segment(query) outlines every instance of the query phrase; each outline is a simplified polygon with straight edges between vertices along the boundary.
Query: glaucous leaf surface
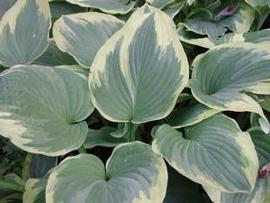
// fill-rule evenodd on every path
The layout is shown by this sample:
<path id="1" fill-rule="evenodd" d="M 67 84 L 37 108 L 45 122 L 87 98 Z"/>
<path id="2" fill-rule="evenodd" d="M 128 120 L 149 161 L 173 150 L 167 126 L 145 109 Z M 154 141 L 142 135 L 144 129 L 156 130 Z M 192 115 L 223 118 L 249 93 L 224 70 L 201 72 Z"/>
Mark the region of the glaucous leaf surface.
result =
<path id="1" fill-rule="evenodd" d="M 68 2 L 74 4 L 76 4 L 83 7 L 89 7 L 98 9 L 106 13 L 115 14 L 125 14 L 129 12 L 134 7 L 135 3 L 134 1 L 128 0 L 65 0 Z"/>
<path id="2" fill-rule="evenodd" d="M 168 161 L 170 165 L 183 175 L 198 183 L 214 188 L 220 191 L 229 192 L 247 192 L 252 190 L 255 184 L 258 168 L 258 160 L 254 145 L 248 133 L 242 132 L 235 121 L 221 114 L 217 114 L 191 127 L 187 128 L 184 135 L 168 125 L 163 125 L 156 130 L 152 147 L 154 152 L 162 154 L 164 158 Z"/>
<path id="3" fill-rule="evenodd" d="M 269 124 L 261 108 L 257 102 L 249 96 L 242 92 L 261 82 L 270 78 L 270 51 L 262 48 L 259 48 L 255 45 L 247 43 L 243 44 L 233 44 L 221 45 L 212 49 L 204 54 L 197 57 L 193 63 L 193 71 L 190 85 L 193 94 L 196 99 L 207 106 L 222 111 L 230 111 L 243 112 L 245 111 L 257 113 L 262 117 L 261 121 L 261 125 L 265 132 L 269 132 Z"/>
<path id="4" fill-rule="evenodd" d="M 130 18 L 123 28 L 107 41 L 103 47 L 98 51 L 91 68 L 91 73 L 89 79 L 92 100 L 95 106 L 106 119 L 117 122 L 123 122 L 142 123 L 163 118 L 167 116 L 172 110 L 180 93 L 187 84 L 189 73 L 187 59 L 182 47 L 177 37 L 175 26 L 171 18 L 161 11 L 152 7 L 146 5 L 137 10 Z"/>
<path id="5" fill-rule="evenodd" d="M 167 184 L 167 170 L 164 160 L 158 155 L 153 153 L 149 145 L 139 142 L 132 142 L 134 143 L 122 144 L 115 148 L 105 167 L 101 160 L 93 155 L 83 154 L 73 157 L 68 158 L 61 163 L 52 173 L 49 178 L 46 190 L 46 201 L 52 203 L 60 202 L 71 203 L 75 202 L 86 203 L 118 203 L 122 202 L 145 203 L 162 203 L 165 196 Z"/>
<path id="6" fill-rule="evenodd" d="M 65 154 L 80 147 L 86 139 L 88 129 L 87 124 L 83 121 L 94 109 L 90 102 L 90 96 L 86 77 L 78 74 L 67 69 L 33 65 L 18 65 L 4 72 L 0 76 L 0 134 L 9 139 L 17 146 L 24 150 L 32 153 L 43 154 L 49 156 L 56 156 Z"/>
<path id="7" fill-rule="evenodd" d="M 116 129 L 115 128 L 107 127 L 107 126 L 97 130 L 91 129 L 89 129 L 87 137 L 84 143 L 84 147 L 87 148 L 92 148 L 97 146 L 112 147 L 113 147 L 122 143 L 126 142 L 128 141 L 124 138 L 116 138 L 111 135 Z"/>
<path id="8" fill-rule="evenodd" d="M 44 0 L 19 0 L 7 11 L 0 22 L 0 64 L 9 67 L 19 64 L 28 64 L 32 63 L 35 59 L 42 55 L 48 47 L 49 43 L 49 30 L 51 26 L 51 18 L 49 6 L 48 2 Z"/>
<path id="9" fill-rule="evenodd" d="M 122 27 L 124 23 L 120 20 L 113 16 L 106 14 L 92 12 L 82 13 L 64 15 L 59 19 L 55 23 L 53 29 L 53 35 L 56 43 L 60 50 L 64 52 L 68 53 L 73 56 L 78 63 L 84 67 L 89 69 L 97 52 L 104 43 L 117 31 Z"/>
<path id="10" fill-rule="evenodd" d="M 66 53 L 64 53 L 57 47 L 55 42 L 54 39 L 51 38 L 49 42 L 49 46 L 45 53 L 33 62 L 33 64 L 52 66 L 69 65 L 74 65 L 78 63 L 73 59 L 73 57 Z"/>

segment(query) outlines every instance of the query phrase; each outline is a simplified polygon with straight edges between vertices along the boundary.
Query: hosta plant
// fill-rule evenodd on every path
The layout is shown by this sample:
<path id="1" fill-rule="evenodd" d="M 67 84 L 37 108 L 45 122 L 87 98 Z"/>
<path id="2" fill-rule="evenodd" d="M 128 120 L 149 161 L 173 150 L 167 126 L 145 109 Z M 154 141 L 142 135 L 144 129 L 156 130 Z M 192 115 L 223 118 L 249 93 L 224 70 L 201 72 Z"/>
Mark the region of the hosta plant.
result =
<path id="1" fill-rule="evenodd" d="M 1 0 L 0 5 L 0 62 L 1 66 L 0 85 L 0 136 L 25 159 L 11 180 L 6 174 L 12 172 L 12 167 L 7 167 L 0 175 L 0 201 L 34 203 L 78 203 L 175 203 L 188 202 L 245 203 L 270 203 L 270 197 L 270 54 L 270 30 L 267 16 L 270 12 L 270 1 L 242 0 L 237 1 L 201 0 L 62 0 Z M 11 164 L 8 160 L 1 163 L 0 168 Z"/>

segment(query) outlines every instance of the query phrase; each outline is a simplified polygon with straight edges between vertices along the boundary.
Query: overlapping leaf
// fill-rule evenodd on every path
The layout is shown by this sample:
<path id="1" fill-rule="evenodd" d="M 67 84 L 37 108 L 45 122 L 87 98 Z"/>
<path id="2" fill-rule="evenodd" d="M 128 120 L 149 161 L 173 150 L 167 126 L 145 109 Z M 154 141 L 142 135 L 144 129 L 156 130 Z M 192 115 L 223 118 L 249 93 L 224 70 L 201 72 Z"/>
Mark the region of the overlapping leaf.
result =
<path id="1" fill-rule="evenodd" d="M 67 15 L 62 16 L 59 20 L 56 21 L 53 28 L 53 32 L 54 38 L 58 47 L 64 52 L 66 52 L 73 56 L 77 61 L 80 64 L 86 68 L 90 68 L 93 60 L 97 52 L 104 43 L 117 31 L 122 27 L 124 23 L 113 16 L 100 13 L 82 13 Z"/>
<path id="2" fill-rule="evenodd" d="M 165 196 L 167 184 L 167 173 L 166 166 L 162 158 L 158 155 L 154 154 L 149 145 L 138 142 L 123 144 L 115 148 L 105 167 L 100 159 L 92 155 L 81 154 L 75 157 L 68 158 L 61 163 L 52 173 L 49 178 L 46 193 L 46 201 L 52 203 L 60 202 L 71 203 L 75 202 L 86 203 L 90 202 L 95 203 L 118 203 L 123 202 L 146 203 L 162 203 Z"/>
<path id="3" fill-rule="evenodd" d="M 134 13 L 123 28 L 107 41 L 97 54 L 92 65 L 89 82 L 92 96 L 92 100 L 95 106 L 105 118 L 111 121 L 141 123 L 166 117 L 172 110 L 179 94 L 187 84 L 188 76 L 188 65 L 186 57 L 182 47 L 178 40 L 174 24 L 171 18 L 158 9 L 145 5 Z"/>
<path id="4" fill-rule="evenodd" d="M 186 129 L 184 136 L 179 132 L 167 125 L 163 125 L 156 130 L 152 147 L 155 152 L 162 154 L 172 167 L 174 167 L 178 172 L 196 182 L 225 192 L 244 192 L 251 191 L 255 184 L 258 168 L 258 160 L 255 148 L 249 135 L 241 131 L 236 122 L 221 114 L 218 114 L 191 127 Z"/>
<path id="5" fill-rule="evenodd" d="M 270 78 L 270 51 L 263 48 L 259 48 L 255 45 L 249 44 L 229 44 L 227 45 L 222 45 L 212 49 L 199 57 L 195 60 L 193 65 L 194 67 L 190 85 L 192 89 L 192 92 L 196 99 L 202 103 L 212 108 L 222 111 L 233 111 L 240 112 L 247 111 L 259 114 L 263 118 L 260 120 L 262 128 L 265 132 L 269 132 L 269 124 L 259 104 L 250 97 L 246 95 L 243 91 Z"/>
<path id="6" fill-rule="evenodd" d="M 239 4 L 233 3 L 226 6 L 218 13 L 214 15 L 210 10 L 202 9 L 196 12 L 191 15 L 185 20 L 184 25 L 188 30 L 201 35 L 206 35 L 210 38 L 216 39 L 218 37 L 224 35 L 227 30 L 229 30 L 235 33 L 243 33 L 248 32 L 254 20 L 255 16 L 255 10 L 247 4 L 243 3 Z"/>
<path id="7" fill-rule="evenodd" d="M 50 12 L 49 5 L 47 1 L 43 0 L 19 0 L 7 11 L 0 22 L 0 64 L 8 67 L 19 64 L 29 64 L 33 62 L 38 57 L 43 54 L 48 47 L 49 39 L 49 30 L 51 25 Z"/>
<path id="8" fill-rule="evenodd" d="M 115 14 L 119 13 L 120 14 L 124 14 L 129 12 L 134 7 L 135 3 L 134 1 L 128 0 L 67 0 L 67 2 L 69 2 L 73 4 L 76 4 L 83 7 L 89 7 L 98 9 L 103 11 L 107 13 Z"/>
<path id="9" fill-rule="evenodd" d="M 62 155 L 78 148 L 86 139 L 88 128 L 86 123 L 82 121 L 93 111 L 93 107 L 90 102 L 90 95 L 87 83 L 87 78 L 64 68 L 54 68 L 34 65 L 30 66 L 26 66 L 20 65 L 10 69 L 0 75 L 0 134 L 10 139 L 12 143 L 24 150 L 29 152 L 53 156 Z"/>
<path id="10" fill-rule="evenodd" d="M 258 177 L 254 188 L 251 192 L 247 193 L 222 193 L 218 191 L 214 190 L 207 190 L 208 194 L 212 197 L 212 200 L 216 199 L 215 200 L 214 202 L 221 203 L 268 203 L 270 200 L 270 177 L 268 176 L 266 177 Z M 253 141 L 259 158 L 260 166 L 261 168 L 265 165 L 270 162 L 270 136 L 263 133 L 262 131 L 258 130 L 251 130 L 250 132 L 252 140 Z"/>

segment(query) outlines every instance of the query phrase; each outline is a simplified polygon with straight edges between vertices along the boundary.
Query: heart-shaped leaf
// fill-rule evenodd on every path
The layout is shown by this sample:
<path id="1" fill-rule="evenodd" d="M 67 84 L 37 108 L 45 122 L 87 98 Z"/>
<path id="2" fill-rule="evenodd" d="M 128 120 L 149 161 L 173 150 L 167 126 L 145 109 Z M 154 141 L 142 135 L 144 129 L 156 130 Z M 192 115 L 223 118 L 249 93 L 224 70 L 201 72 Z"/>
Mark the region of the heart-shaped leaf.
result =
<path id="1" fill-rule="evenodd" d="M 265 132 L 269 132 L 269 124 L 259 104 L 243 92 L 249 88 L 266 80 L 270 80 L 270 50 L 266 50 L 262 48 L 258 48 L 255 44 L 243 43 L 241 44 L 235 44 L 221 45 L 196 58 L 193 64 L 193 69 L 192 78 L 190 85 L 193 94 L 198 101 L 212 108 L 222 111 L 233 111 L 240 112 L 247 111 L 259 114 L 264 119 L 261 119 L 261 125 L 264 129 Z"/>
<path id="2" fill-rule="evenodd" d="M 3 72 L 0 76 L 0 134 L 10 139 L 12 143 L 24 150 L 29 152 L 51 156 L 56 156 L 65 154 L 80 147 L 86 139 L 88 128 L 86 123 L 82 122 L 94 109 L 90 102 L 90 95 L 87 83 L 87 78 L 81 74 L 76 73 L 64 68 L 55 68 L 35 65 L 29 66 L 20 65 Z"/>
<path id="3" fill-rule="evenodd" d="M 166 117 L 172 110 L 180 93 L 187 84 L 189 73 L 187 59 L 182 47 L 177 37 L 175 26 L 171 18 L 161 11 L 152 7 L 146 5 L 138 9 L 130 18 L 123 28 L 107 41 L 103 47 L 98 51 L 91 68 L 91 72 L 89 81 L 91 92 L 92 100 L 95 106 L 106 119 L 117 122 L 126 122 L 141 123 L 160 119 Z"/>
<path id="4" fill-rule="evenodd" d="M 165 196 L 167 184 L 167 171 L 165 163 L 159 155 L 154 154 L 149 146 L 140 142 L 132 142 L 134 143 L 122 144 L 115 148 L 105 167 L 100 159 L 92 155 L 82 154 L 75 157 L 68 158 L 61 163 L 52 173 L 49 178 L 46 190 L 46 202 L 59 202 L 72 203 L 76 202 L 85 203 L 118 203 L 122 202 L 145 203 L 162 203 Z"/>
<path id="5" fill-rule="evenodd" d="M 251 191 L 253 188 L 256 180 L 258 168 L 258 158 L 252 141 L 248 133 L 242 132 L 235 121 L 221 114 L 217 114 L 191 127 L 187 128 L 184 136 L 179 132 L 168 125 L 163 125 L 156 130 L 152 147 L 154 152 L 162 154 L 172 167 L 174 167 L 178 172 L 196 182 L 226 192 L 244 192 Z"/>
<path id="6" fill-rule="evenodd" d="M 55 22 L 53 29 L 53 35 L 57 45 L 63 52 L 67 52 L 75 58 L 78 63 L 86 68 L 90 68 L 93 60 L 97 52 L 104 43 L 117 31 L 122 27 L 124 23 L 115 17 L 110 15 L 99 13 L 90 13 L 82 13 L 67 15 L 62 16 L 60 19 Z"/>
<path id="7" fill-rule="evenodd" d="M 134 1 L 128 0 L 65 0 L 68 2 L 74 4 L 76 4 L 83 7 L 89 7 L 98 9 L 103 11 L 107 13 L 114 14 L 125 14 L 129 12 L 134 7 L 135 3 Z"/>
<path id="8" fill-rule="evenodd" d="M 42 0 L 18 0 L 5 14 L 0 22 L 0 64 L 10 67 L 14 65 L 21 64 L 28 64 L 32 63 L 35 59 L 42 55 L 48 47 L 49 43 L 49 32 L 51 25 L 51 18 L 49 6 L 48 1 Z"/>

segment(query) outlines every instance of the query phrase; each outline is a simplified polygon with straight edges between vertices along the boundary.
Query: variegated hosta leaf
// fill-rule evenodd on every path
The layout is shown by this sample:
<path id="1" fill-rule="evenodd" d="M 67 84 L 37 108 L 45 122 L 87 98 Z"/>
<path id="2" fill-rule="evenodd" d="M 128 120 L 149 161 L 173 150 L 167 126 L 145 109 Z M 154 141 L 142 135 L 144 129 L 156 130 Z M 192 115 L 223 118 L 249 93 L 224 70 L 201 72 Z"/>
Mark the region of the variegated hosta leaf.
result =
<path id="1" fill-rule="evenodd" d="M 138 9 L 130 18 L 124 27 L 105 43 L 105 44 L 98 52 L 93 62 L 89 81 L 93 103 L 103 116 L 109 120 L 119 122 L 132 122 L 137 124 L 149 121 L 156 120 L 166 117 L 172 110 L 180 93 L 187 84 L 189 73 L 187 59 L 183 49 L 177 38 L 177 34 L 172 19 L 161 11 L 152 7 L 146 5 Z"/>
<path id="2" fill-rule="evenodd" d="M 179 108 L 174 111 L 168 116 L 167 120 L 168 124 L 175 128 L 180 128 L 193 125 L 198 123 L 205 119 L 206 119 L 218 113 L 219 113 L 219 111 L 214 109 L 212 109 L 200 103 L 193 103 L 191 104 L 186 106 L 182 108 Z"/>
<path id="3" fill-rule="evenodd" d="M 97 146 L 112 147 L 113 147 L 128 141 L 124 138 L 116 138 L 111 135 L 116 129 L 115 128 L 107 127 L 107 126 L 97 130 L 91 129 L 89 129 L 87 137 L 84 143 L 84 147 L 87 148 L 92 148 Z"/>
<path id="4" fill-rule="evenodd" d="M 129 12 L 134 7 L 135 3 L 134 1 L 130 0 L 65 0 L 68 2 L 74 4 L 76 4 L 83 7 L 89 7 L 98 9 L 103 11 L 107 13 L 116 14 L 125 14 Z"/>
<path id="5" fill-rule="evenodd" d="M 161 8 L 175 1 L 176 0 L 147 0 L 145 1 L 152 5 L 158 8 Z"/>
<path id="6" fill-rule="evenodd" d="M 195 59 L 191 82 L 190 85 L 193 94 L 198 101 L 212 108 L 222 111 L 231 111 L 242 112 L 247 111 L 259 114 L 262 118 L 260 122 L 265 132 L 269 132 L 269 124 L 259 104 L 242 92 L 263 81 L 270 79 L 270 51 L 257 48 L 256 45 L 245 43 L 247 44 L 234 44 L 222 45 L 212 49 L 204 54 Z"/>
<path id="7" fill-rule="evenodd" d="M 29 66 L 19 65 L 4 72 L 0 76 L 0 135 L 10 139 L 12 143 L 24 150 L 29 152 L 51 156 L 56 156 L 65 154 L 80 147 L 86 139 L 88 128 L 86 123 L 82 121 L 93 111 L 93 107 L 90 102 L 89 90 L 87 84 L 87 78 L 81 74 L 80 75 L 67 69 L 61 68 L 55 68 L 35 65 Z"/>
<path id="8" fill-rule="evenodd" d="M 223 36 L 228 29 L 234 33 L 243 33 L 248 32 L 255 18 L 255 10 L 247 4 L 243 3 L 239 5 L 234 3 L 226 7 L 221 12 L 214 16 L 210 11 L 203 9 L 200 10 L 188 17 L 184 23 L 184 25 L 188 30 L 196 33 L 202 35 L 209 35 L 207 36 L 214 39 L 220 36 Z M 235 10 L 235 12 L 230 15 L 228 13 Z"/>
<path id="9" fill-rule="evenodd" d="M 59 20 L 56 21 L 53 28 L 53 32 L 54 38 L 58 47 L 64 52 L 68 53 L 74 57 L 78 63 L 86 68 L 90 68 L 90 67 L 97 52 L 104 43 L 117 31 L 122 27 L 124 23 L 115 17 L 110 15 L 99 13 L 82 13 L 67 15 L 62 16 Z"/>
<path id="10" fill-rule="evenodd" d="M 187 128 L 184 136 L 179 132 L 168 125 L 163 125 L 156 130 L 152 147 L 155 152 L 162 154 L 172 167 L 174 167 L 178 172 L 194 181 L 207 186 L 212 187 L 221 191 L 230 192 L 244 192 L 251 191 L 253 188 L 256 180 L 258 168 L 258 158 L 252 141 L 248 133 L 242 132 L 235 121 L 221 114 L 218 114 L 207 119 L 194 126 Z"/>
<path id="11" fill-rule="evenodd" d="M 75 157 L 68 158 L 61 163 L 52 173 L 49 178 L 46 190 L 46 202 L 55 203 L 61 202 L 70 203 L 78 202 L 83 203 L 120 203 L 124 202 L 141 203 L 162 203 L 165 196 L 167 184 L 167 171 L 165 163 L 159 155 L 154 154 L 149 145 L 139 142 L 132 142 L 134 143 L 122 144 L 115 148 L 105 167 L 100 159 L 92 155 L 82 154 Z"/>
<path id="12" fill-rule="evenodd" d="M 38 57 L 43 54 L 48 47 L 49 37 L 49 30 L 51 26 L 50 13 L 49 5 L 47 1 L 43 0 L 18 0 L 14 5 L 14 6 L 7 11 L 0 22 L 0 64 L 8 67 L 19 64 L 29 64 L 33 62 Z"/>
<path id="13" fill-rule="evenodd" d="M 254 188 L 250 193 L 222 193 L 218 191 L 207 188 L 207 192 L 211 197 L 215 199 L 214 203 L 268 203 L 270 200 L 270 176 L 262 178 L 258 177 Z M 250 133 L 251 137 L 256 149 L 259 159 L 260 164 L 260 168 L 264 166 L 268 163 L 270 162 L 270 136 L 263 133 L 262 131 L 258 130 L 251 130 Z"/>

